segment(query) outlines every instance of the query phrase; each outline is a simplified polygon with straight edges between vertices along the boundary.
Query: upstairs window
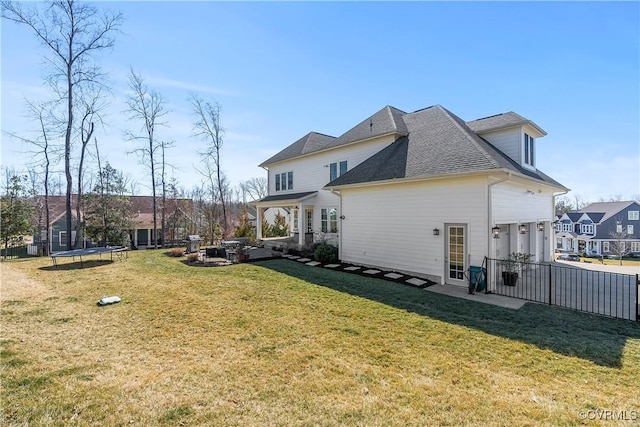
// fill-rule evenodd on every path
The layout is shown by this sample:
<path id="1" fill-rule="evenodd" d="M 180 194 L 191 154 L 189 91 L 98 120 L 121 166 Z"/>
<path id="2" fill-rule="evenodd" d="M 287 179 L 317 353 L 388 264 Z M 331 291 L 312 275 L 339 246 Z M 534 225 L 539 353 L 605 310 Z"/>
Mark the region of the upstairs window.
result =
<path id="1" fill-rule="evenodd" d="M 634 233 L 634 225 L 627 225 L 627 234 L 629 235 L 633 235 Z"/>
<path id="2" fill-rule="evenodd" d="M 293 189 L 293 172 L 286 172 L 280 173 L 275 175 L 275 191 L 283 191 L 288 189 L 291 190 Z"/>
<path id="3" fill-rule="evenodd" d="M 582 234 L 594 234 L 594 228 L 593 224 L 582 224 L 581 226 Z"/>
<path id="4" fill-rule="evenodd" d="M 628 211 L 628 220 L 640 220 L 640 211 Z"/>
<path id="5" fill-rule="evenodd" d="M 328 166 L 330 166 L 330 181 L 332 181 L 339 177 L 347 172 L 348 165 L 347 161 L 342 161 L 338 163 L 332 163 Z"/>
<path id="6" fill-rule="evenodd" d="M 535 161 L 534 142 L 535 142 L 534 138 L 525 133 L 524 136 L 524 163 L 532 167 L 535 167 Z"/>

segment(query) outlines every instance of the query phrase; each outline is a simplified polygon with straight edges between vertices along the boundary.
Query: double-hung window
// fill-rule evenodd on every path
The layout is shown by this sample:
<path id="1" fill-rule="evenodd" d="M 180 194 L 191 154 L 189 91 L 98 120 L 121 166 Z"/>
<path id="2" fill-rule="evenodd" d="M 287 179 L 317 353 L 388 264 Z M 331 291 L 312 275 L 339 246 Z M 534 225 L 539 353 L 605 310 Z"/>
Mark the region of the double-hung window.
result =
<path id="1" fill-rule="evenodd" d="M 330 181 L 334 180 L 340 176 L 346 173 L 348 168 L 348 164 L 347 161 L 339 161 L 341 162 L 332 163 L 329 165 L 330 171 Z"/>

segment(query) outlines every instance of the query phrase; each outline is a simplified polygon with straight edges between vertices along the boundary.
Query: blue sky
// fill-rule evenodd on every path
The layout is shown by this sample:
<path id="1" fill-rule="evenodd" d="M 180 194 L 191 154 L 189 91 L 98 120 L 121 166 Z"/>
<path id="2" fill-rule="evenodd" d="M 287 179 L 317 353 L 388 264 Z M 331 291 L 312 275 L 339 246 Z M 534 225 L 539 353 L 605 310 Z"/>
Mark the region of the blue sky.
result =
<path id="1" fill-rule="evenodd" d="M 109 72 L 112 94 L 107 126 L 97 134 L 102 157 L 139 183 L 139 194 L 150 194 L 144 169 L 133 155 L 123 154 L 136 147 L 122 137 L 126 129 L 138 131 L 138 124 L 125 119 L 128 67 L 141 74 L 150 88 L 162 94 L 166 101 L 169 127 L 158 130 L 157 137 L 176 141 L 169 155 L 178 182 L 187 189 L 197 186 L 203 178 L 195 172 L 204 143 L 191 136 L 192 120 L 187 99 L 191 91 L 221 104 L 224 129 L 223 169 L 232 183 L 267 174 L 256 165 L 311 131 L 338 136 L 387 104 L 409 112 L 439 103 L 466 121 L 512 110 L 540 125 L 549 135 L 538 140 L 538 167 L 587 201 L 618 196 L 628 199 L 640 195 L 640 3 L 634 2 L 253 2 L 98 2 L 99 7 L 123 12 L 125 20 L 113 51 L 103 56 L 103 68 Z M 34 127 L 25 117 L 24 98 L 37 99 L 43 95 L 43 50 L 27 29 L 2 21 L 2 130 L 26 134 Z M 2 134 L 2 165 L 24 168 L 27 147 Z"/>

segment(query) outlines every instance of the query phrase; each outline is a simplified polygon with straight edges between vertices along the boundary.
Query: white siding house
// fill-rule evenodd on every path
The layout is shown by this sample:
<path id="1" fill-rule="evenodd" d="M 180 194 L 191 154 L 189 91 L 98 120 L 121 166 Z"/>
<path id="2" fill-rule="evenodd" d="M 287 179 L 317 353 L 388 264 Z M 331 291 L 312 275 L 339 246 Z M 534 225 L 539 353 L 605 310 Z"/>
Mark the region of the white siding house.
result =
<path id="1" fill-rule="evenodd" d="M 311 225 L 307 230 L 324 231 L 326 208 L 333 208 L 335 225 L 331 236 L 339 248 L 340 259 L 345 262 L 417 274 L 441 284 L 465 284 L 465 274 L 471 265 L 480 266 L 484 258 L 503 258 L 514 252 L 530 253 L 535 261 L 552 260 L 553 246 L 554 196 L 568 190 L 536 169 L 535 141 L 546 133 L 534 123 L 512 112 L 466 123 L 441 106 L 437 105 L 408 114 L 392 107 L 386 107 L 337 138 L 325 136 L 310 141 L 315 134 L 310 134 L 283 150 L 261 165 L 269 170 L 269 196 L 256 203 L 258 209 L 278 205 L 296 206 L 300 216 L 298 224 Z M 294 173 L 293 188 L 282 189 L 283 173 Z M 347 161 L 346 172 L 336 174 L 342 161 Z M 309 220 L 302 212 L 312 212 Z M 299 234 L 297 242 L 305 242 Z M 275 181 L 279 173 L 279 187 Z"/>

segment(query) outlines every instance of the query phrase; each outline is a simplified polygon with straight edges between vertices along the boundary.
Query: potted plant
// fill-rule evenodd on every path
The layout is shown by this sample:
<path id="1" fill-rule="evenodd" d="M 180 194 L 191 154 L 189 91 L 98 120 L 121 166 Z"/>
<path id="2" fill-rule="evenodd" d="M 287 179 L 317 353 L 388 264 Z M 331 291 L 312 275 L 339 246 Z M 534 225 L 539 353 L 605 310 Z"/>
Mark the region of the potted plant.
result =
<path id="1" fill-rule="evenodd" d="M 503 267 L 502 274 L 503 284 L 506 286 L 515 286 L 517 282 L 519 275 L 518 268 L 519 270 L 519 263 L 518 254 L 512 253 L 507 258 L 502 260 L 501 263 L 502 269 Z"/>
<path id="2" fill-rule="evenodd" d="M 504 286 L 515 286 L 518 280 L 520 270 L 521 271 L 527 271 L 531 268 L 530 263 L 532 255 L 527 253 L 514 253 L 516 252 L 510 254 L 508 258 L 502 260 L 501 264 L 503 268 L 502 275 Z"/>

